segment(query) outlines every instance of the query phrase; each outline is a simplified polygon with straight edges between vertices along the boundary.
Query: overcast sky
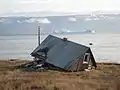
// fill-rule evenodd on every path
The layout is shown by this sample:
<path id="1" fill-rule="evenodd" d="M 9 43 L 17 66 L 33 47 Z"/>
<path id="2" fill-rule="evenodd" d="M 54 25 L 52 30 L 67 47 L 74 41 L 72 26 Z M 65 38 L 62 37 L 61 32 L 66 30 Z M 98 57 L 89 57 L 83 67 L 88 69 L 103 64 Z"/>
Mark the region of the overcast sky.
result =
<path id="1" fill-rule="evenodd" d="M 26 12 L 41 11 L 53 11 L 68 12 L 80 12 L 87 11 L 102 10 L 111 10 L 120 11 L 120 0 L 0 0 L 0 14 L 8 13 L 17 12 Z"/>

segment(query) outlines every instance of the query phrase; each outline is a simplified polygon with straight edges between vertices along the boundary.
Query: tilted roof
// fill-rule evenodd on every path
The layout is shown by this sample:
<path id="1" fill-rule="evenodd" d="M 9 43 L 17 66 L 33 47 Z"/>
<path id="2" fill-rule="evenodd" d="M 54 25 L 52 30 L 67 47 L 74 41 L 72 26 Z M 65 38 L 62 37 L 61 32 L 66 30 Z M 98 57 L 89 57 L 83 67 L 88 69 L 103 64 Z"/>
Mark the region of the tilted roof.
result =
<path id="1" fill-rule="evenodd" d="M 66 68 L 67 70 L 67 66 L 71 65 L 73 60 L 75 60 L 79 58 L 83 58 L 85 53 L 89 50 L 90 50 L 90 48 L 86 46 L 72 42 L 68 40 L 59 38 L 51 35 L 49 35 L 41 44 L 41 45 L 36 48 L 31 54 L 33 57 L 37 51 L 38 53 L 41 51 L 39 50 L 47 47 L 48 48 L 47 53 L 47 57 L 48 57 L 46 61 L 49 63 L 61 68 Z M 93 58 L 94 60 L 94 57 Z"/>

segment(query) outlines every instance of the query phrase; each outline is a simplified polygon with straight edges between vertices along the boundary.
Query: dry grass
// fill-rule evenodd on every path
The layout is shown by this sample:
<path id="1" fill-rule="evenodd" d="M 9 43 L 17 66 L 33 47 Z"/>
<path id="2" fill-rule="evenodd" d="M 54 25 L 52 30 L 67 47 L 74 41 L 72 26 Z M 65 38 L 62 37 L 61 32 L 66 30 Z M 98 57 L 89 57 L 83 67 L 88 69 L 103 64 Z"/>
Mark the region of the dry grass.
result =
<path id="1" fill-rule="evenodd" d="M 60 72 L 56 71 L 40 72 L 24 72 L 18 69 L 15 69 L 15 66 L 27 62 L 25 61 L 0 61 L 0 90 L 120 90 L 120 65 L 110 64 L 98 64 L 98 66 L 96 70 L 93 70 L 88 72 L 84 71 L 80 72 Z"/>

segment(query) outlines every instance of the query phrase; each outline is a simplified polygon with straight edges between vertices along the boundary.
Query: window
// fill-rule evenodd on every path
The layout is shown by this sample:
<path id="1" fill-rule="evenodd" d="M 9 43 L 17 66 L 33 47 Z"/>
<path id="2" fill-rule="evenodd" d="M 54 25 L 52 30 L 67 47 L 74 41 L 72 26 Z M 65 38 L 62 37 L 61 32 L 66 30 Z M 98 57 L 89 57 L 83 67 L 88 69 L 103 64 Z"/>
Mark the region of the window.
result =
<path id="1" fill-rule="evenodd" d="M 90 53 L 85 53 L 83 63 L 88 63 L 90 59 Z"/>

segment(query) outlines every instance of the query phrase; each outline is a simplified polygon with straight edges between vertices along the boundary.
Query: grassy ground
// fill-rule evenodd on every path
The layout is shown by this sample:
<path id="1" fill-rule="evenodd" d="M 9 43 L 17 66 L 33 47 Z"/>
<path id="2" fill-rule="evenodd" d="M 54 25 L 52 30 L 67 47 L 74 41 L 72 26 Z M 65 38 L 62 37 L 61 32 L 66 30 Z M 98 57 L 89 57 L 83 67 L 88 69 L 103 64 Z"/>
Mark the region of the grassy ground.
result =
<path id="1" fill-rule="evenodd" d="M 112 64 L 98 64 L 98 66 L 96 70 L 77 72 L 60 72 L 56 71 L 40 72 L 24 72 L 18 69 L 15 69 L 15 66 L 19 65 L 28 61 L 2 61 L 1 59 L 0 64 L 0 90 L 120 90 L 120 65 Z"/>

